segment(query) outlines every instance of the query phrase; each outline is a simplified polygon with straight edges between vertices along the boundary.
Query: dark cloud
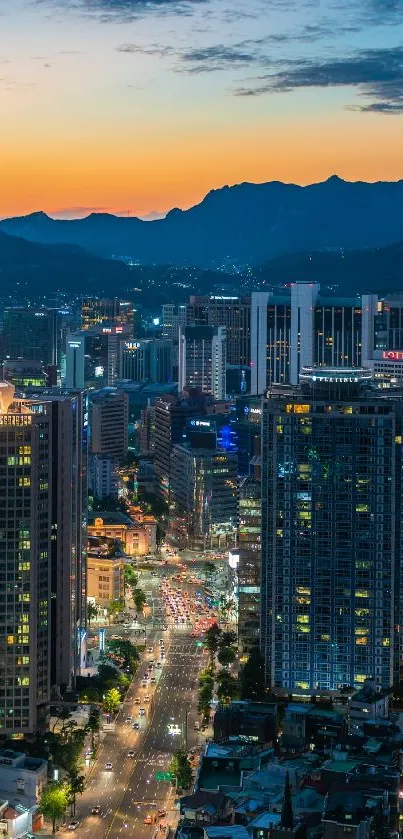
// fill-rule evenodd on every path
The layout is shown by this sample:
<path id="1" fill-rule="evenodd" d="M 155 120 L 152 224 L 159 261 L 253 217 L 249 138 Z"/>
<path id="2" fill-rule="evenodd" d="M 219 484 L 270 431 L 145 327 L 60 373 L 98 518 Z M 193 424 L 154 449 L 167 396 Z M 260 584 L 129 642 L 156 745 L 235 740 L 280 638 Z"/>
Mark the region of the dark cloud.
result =
<path id="1" fill-rule="evenodd" d="M 185 15 L 190 15 L 194 9 L 202 4 L 209 2 L 209 0 L 36 0 L 37 5 L 53 6 L 59 10 L 73 10 L 77 12 L 95 16 L 102 22 L 125 22 L 138 19 L 151 12 L 170 13 Z"/>
<path id="2" fill-rule="evenodd" d="M 290 62 L 276 71 L 263 75 L 256 80 L 257 84 L 242 87 L 234 92 L 241 96 L 252 96 L 280 92 L 284 93 L 305 88 L 351 87 L 357 89 L 361 97 L 372 101 L 357 105 L 355 110 L 384 114 L 403 114 L 403 47 L 386 49 L 377 49 L 362 51 L 348 58 L 324 61 L 316 61 L 302 60 Z"/>

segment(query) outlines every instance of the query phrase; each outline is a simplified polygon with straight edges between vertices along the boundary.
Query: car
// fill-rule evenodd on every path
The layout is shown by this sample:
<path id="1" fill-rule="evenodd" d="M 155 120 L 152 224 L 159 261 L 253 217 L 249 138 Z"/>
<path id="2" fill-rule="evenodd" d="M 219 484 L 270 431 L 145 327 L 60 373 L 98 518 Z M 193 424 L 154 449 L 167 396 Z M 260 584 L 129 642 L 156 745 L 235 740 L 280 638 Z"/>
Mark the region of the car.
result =
<path id="1" fill-rule="evenodd" d="M 68 829 L 71 830 L 76 830 L 80 823 L 79 819 L 72 819 L 69 823 L 68 825 Z"/>
<path id="2" fill-rule="evenodd" d="M 160 645 L 164 645 L 164 639 L 159 639 L 159 643 Z"/>
<path id="3" fill-rule="evenodd" d="M 140 704 L 141 701 L 139 697 L 136 697 L 134 700 L 135 704 Z"/>
<path id="4" fill-rule="evenodd" d="M 107 762 L 105 765 L 105 770 L 108 771 L 112 771 L 113 767 L 113 764 L 111 762 Z"/>
<path id="5" fill-rule="evenodd" d="M 151 576 L 155 577 L 157 576 L 157 572 L 155 571 L 151 571 Z"/>
<path id="6" fill-rule="evenodd" d="M 135 758 L 135 754 L 134 750 L 129 750 L 128 753 L 128 758 Z"/>
<path id="7" fill-rule="evenodd" d="M 148 666 L 148 671 L 152 671 L 154 668 L 154 664 L 152 663 L 151 662 Z"/>
<path id="8" fill-rule="evenodd" d="M 154 677 L 152 677 L 150 681 L 151 681 L 151 684 L 156 684 L 156 678 Z"/>
<path id="9" fill-rule="evenodd" d="M 156 668 L 161 668 L 162 666 L 162 662 L 160 661 L 159 660 L 156 664 Z"/>
<path id="10" fill-rule="evenodd" d="M 127 715 L 126 722 L 127 724 L 131 724 L 132 722 L 132 717 L 130 714 L 128 717 Z"/>
<path id="11" fill-rule="evenodd" d="M 144 716 L 146 713 L 145 709 L 144 708 L 140 708 L 139 711 L 140 716 Z"/>
<path id="12" fill-rule="evenodd" d="M 147 652 L 149 653 L 153 653 L 153 648 L 154 647 L 150 646 L 147 648 Z"/>
<path id="13" fill-rule="evenodd" d="M 148 694 L 147 693 L 144 697 L 144 701 L 147 702 L 151 701 L 150 700 L 150 695 Z"/>
<path id="14" fill-rule="evenodd" d="M 151 825 L 155 823 L 156 819 L 156 815 L 154 814 L 148 814 L 144 819 L 144 824 L 147 825 Z"/>
<path id="15" fill-rule="evenodd" d="M 158 818 L 162 818 L 166 816 L 166 810 L 162 808 L 161 808 L 159 809 L 158 810 Z"/>
<path id="16" fill-rule="evenodd" d="M 147 681 L 145 680 L 144 679 L 141 683 L 141 687 L 144 688 L 148 687 L 147 686 Z"/>
<path id="17" fill-rule="evenodd" d="M 161 659 L 164 659 L 165 658 L 165 654 L 164 651 L 161 651 Z"/>
<path id="18" fill-rule="evenodd" d="M 92 808 L 91 813 L 93 815 L 99 815 L 101 809 L 99 804 L 97 805 L 96 805 Z"/>

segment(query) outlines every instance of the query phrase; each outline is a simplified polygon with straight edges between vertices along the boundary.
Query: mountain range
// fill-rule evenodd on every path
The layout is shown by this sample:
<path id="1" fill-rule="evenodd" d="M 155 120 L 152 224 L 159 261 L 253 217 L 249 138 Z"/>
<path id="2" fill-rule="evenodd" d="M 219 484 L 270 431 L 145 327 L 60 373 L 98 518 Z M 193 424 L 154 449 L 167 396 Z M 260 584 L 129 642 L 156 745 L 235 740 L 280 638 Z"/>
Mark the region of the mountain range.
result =
<path id="1" fill-rule="evenodd" d="M 116 257 L 144 265 L 157 265 L 191 266 L 232 270 L 244 266 L 259 266 L 271 260 L 297 253 L 332 251 L 338 252 L 387 246 L 403 240 L 403 181 L 369 183 L 344 181 L 335 175 L 326 181 L 306 186 L 276 182 L 257 184 L 245 183 L 212 191 L 197 205 L 187 210 L 172 209 L 165 218 L 152 221 L 94 213 L 82 219 L 66 220 L 54 219 L 42 212 L 0 221 L 0 230 L 10 235 L 22 237 L 32 242 L 50 245 L 75 245 L 102 257 Z"/>

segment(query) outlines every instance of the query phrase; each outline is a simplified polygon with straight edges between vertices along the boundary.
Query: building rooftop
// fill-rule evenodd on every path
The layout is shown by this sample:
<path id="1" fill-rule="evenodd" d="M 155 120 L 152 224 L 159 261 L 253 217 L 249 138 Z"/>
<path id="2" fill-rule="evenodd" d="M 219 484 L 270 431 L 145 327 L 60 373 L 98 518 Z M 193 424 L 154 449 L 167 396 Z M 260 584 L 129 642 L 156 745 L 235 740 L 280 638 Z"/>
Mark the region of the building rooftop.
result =
<path id="1" fill-rule="evenodd" d="M 250 839 L 250 835 L 244 826 L 238 825 L 227 825 L 229 826 L 211 827 L 204 827 L 205 835 L 209 839 Z"/>

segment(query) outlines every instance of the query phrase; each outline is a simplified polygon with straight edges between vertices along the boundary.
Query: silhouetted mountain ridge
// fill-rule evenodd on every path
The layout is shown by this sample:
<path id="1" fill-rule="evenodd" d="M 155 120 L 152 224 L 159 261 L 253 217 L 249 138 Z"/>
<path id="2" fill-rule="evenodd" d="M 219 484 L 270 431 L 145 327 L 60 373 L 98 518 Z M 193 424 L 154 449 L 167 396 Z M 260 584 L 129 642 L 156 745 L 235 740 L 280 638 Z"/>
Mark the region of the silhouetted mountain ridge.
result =
<path id="1" fill-rule="evenodd" d="M 93 213 L 82 219 L 65 220 L 53 219 L 41 212 L 1 221 L 0 228 L 7 233 L 45 244 L 76 244 L 98 255 L 126 257 L 141 264 L 210 267 L 254 266 L 287 254 L 334 249 L 355 250 L 386 246 L 403 239 L 403 181 L 370 183 L 345 181 L 334 175 L 324 182 L 303 186 L 275 181 L 261 184 L 243 183 L 210 191 L 200 203 L 187 210 L 172 209 L 163 220 L 146 221 L 136 218 L 115 216 L 108 213 Z"/>

